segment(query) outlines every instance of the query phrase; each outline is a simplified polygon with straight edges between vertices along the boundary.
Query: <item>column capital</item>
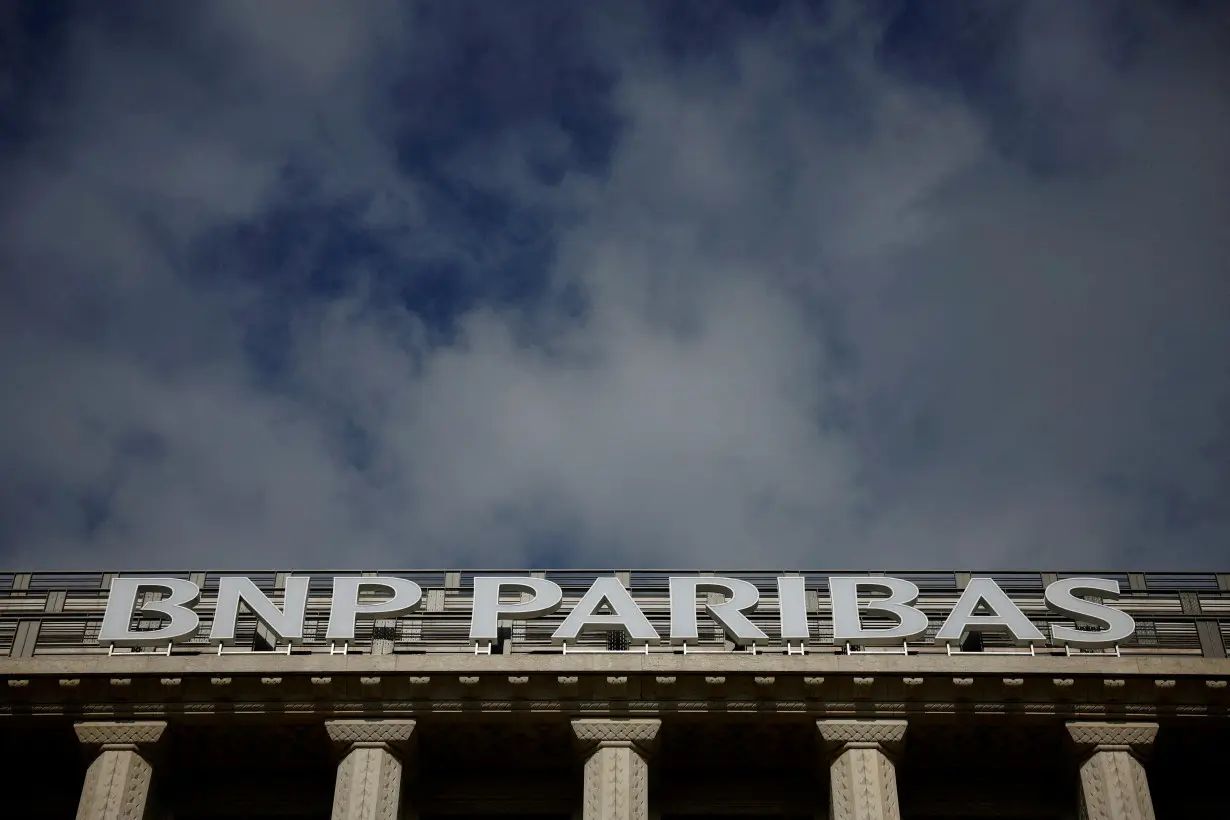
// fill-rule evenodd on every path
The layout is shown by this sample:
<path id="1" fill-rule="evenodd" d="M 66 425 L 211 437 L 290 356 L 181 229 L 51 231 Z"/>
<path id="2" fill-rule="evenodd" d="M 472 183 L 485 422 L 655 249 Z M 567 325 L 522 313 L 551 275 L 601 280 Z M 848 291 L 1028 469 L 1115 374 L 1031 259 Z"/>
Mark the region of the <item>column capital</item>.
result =
<path id="1" fill-rule="evenodd" d="M 378 720 L 349 719 L 347 720 L 325 720 L 325 727 L 330 740 L 337 744 L 349 747 L 371 745 L 393 746 L 411 741 L 417 722 L 412 719 L 398 719 Z"/>
<path id="2" fill-rule="evenodd" d="M 640 751 L 646 751 L 652 748 L 660 729 L 661 721 L 656 719 L 581 718 L 573 720 L 571 725 L 576 738 L 589 750 L 612 744 L 636 746 Z"/>
<path id="3" fill-rule="evenodd" d="M 1104 750 L 1125 751 L 1140 753 L 1149 749 L 1154 742 L 1159 728 L 1159 724 L 1142 722 L 1120 723 L 1081 721 L 1067 723 L 1066 727 L 1070 736 L 1079 749 L 1086 754 Z"/>
<path id="4" fill-rule="evenodd" d="M 836 719 L 832 720 L 817 720 L 817 726 L 823 739 L 830 749 L 875 748 L 891 752 L 898 752 L 904 743 L 908 723 L 904 720 L 875 720 Z"/>
<path id="5" fill-rule="evenodd" d="M 161 740 L 167 726 L 165 721 L 90 721 L 74 723 L 74 730 L 80 742 L 84 745 L 103 750 L 110 748 L 123 748 L 132 749 L 152 746 Z"/>

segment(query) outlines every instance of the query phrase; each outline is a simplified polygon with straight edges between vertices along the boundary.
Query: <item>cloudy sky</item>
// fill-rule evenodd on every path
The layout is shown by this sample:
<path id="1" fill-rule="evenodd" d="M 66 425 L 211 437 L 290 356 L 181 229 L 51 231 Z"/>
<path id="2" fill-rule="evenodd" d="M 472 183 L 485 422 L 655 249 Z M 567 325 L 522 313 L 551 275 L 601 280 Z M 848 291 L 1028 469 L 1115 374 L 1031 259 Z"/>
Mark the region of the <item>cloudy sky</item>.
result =
<path id="1" fill-rule="evenodd" d="M 1226 569 L 1230 564 L 1230 5 L 1216 2 L 896 2 L 465 0 L 243 0 L 81 3 L 34 0 L 0 5 L 0 565 L 16 568 L 387 568 L 496 567 Z"/>

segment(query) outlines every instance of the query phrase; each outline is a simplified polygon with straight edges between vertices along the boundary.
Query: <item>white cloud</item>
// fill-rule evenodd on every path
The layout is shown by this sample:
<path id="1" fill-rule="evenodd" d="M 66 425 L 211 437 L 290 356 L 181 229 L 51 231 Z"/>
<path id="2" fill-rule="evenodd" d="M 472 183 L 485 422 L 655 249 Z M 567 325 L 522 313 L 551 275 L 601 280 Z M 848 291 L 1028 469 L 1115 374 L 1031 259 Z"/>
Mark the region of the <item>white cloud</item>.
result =
<path id="1" fill-rule="evenodd" d="M 867 21 L 845 16 L 826 31 L 779 23 L 739 34 L 734 52 L 680 65 L 612 38 L 623 127 L 605 175 L 571 174 L 552 188 L 516 166 L 528 144 L 560 157 L 562 133 L 533 122 L 477 136 L 445 173 L 553 213 L 557 246 L 547 293 L 580 293 L 582 312 L 564 313 L 554 303 L 480 306 L 461 316 L 448 342 L 386 296 L 378 274 L 356 259 L 351 292 L 324 303 L 296 304 L 289 375 L 271 382 L 245 361 L 245 317 L 270 295 L 258 281 L 221 288 L 183 264 L 189 250 L 267 212 L 289 162 L 316 173 L 318 205 L 359 198 L 408 278 L 423 258 L 481 259 L 504 253 L 509 237 L 451 233 L 397 159 L 380 74 L 439 46 L 421 21 L 323 6 L 315 15 L 219 3 L 190 49 L 137 48 L 94 26 L 83 32 L 53 162 L 29 161 L 2 219 L 14 276 L 1 368 L 15 395 L 0 404 L 4 550 L 21 565 L 362 566 L 524 565 L 539 560 L 609 566 L 1066 566 L 1126 561 L 1195 565 L 1228 529 L 1225 510 L 1185 529 L 1158 527 L 1160 497 L 1208 506 L 1227 489 L 1212 447 L 1227 440 L 1226 212 L 1230 111 L 1200 33 L 1169 21 L 1127 68 L 1108 54 L 1104 19 L 1024 19 L 1004 68 L 1025 107 L 1018 150 L 1007 152 L 982 106 L 883 69 Z M 832 49 L 823 65 L 801 58 L 818 41 Z M 1063 161 L 1040 171 L 1025 162 L 1035 154 Z"/>

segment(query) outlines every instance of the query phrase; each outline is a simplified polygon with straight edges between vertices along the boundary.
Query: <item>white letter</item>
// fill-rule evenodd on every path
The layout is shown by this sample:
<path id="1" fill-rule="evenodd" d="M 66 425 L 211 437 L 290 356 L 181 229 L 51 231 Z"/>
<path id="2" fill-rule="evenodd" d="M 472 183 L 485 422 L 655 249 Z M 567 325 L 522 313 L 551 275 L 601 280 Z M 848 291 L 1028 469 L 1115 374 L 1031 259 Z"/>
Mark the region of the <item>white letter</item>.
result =
<path id="1" fill-rule="evenodd" d="M 200 588 L 195 584 L 186 580 L 171 578 L 116 578 L 112 581 L 107 605 L 98 638 L 98 643 L 126 647 L 158 644 L 164 641 L 183 642 L 190 640 L 199 626 L 199 617 L 191 608 L 200 598 Z M 151 610 L 170 619 L 168 624 L 155 630 L 133 631 L 129 629 L 138 593 L 143 589 L 164 591 L 168 597 L 157 601 L 146 600 L 141 609 L 142 617 Z"/>
<path id="2" fill-rule="evenodd" d="M 935 637 L 938 644 L 961 644 L 969 632 L 1007 631 L 1018 645 L 1045 644 L 1045 637 L 1007 596 L 992 578 L 973 578 L 969 583 L 954 608 Z M 990 615 L 975 615 L 974 612 L 980 604 L 985 604 L 990 611 Z"/>
<path id="3" fill-rule="evenodd" d="M 681 644 L 698 641 L 697 598 L 699 592 L 717 592 L 727 596 L 727 600 L 718 604 L 705 604 L 707 613 L 721 625 L 732 641 L 739 645 L 768 641 L 768 636 L 745 617 L 745 613 L 753 611 L 758 604 L 759 594 L 756 586 L 744 580 L 731 578 L 689 576 L 669 578 L 671 620 L 670 625 L 670 636 L 672 644 Z"/>
<path id="4" fill-rule="evenodd" d="M 632 643 L 643 644 L 662 640 L 659 635 L 616 576 L 598 577 L 552 636 L 553 643 L 559 644 L 577 640 L 580 632 L 590 628 L 605 631 L 626 630 Z M 596 614 L 603 603 L 609 605 L 613 614 Z"/>
<path id="5" fill-rule="evenodd" d="M 326 638 L 331 641 L 349 641 L 354 639 L 356 615 L 383 615 L 391 619 L 417 609 L 422 601 L 422 591 L 418 583 L 397 577 L 370 577 L 340 576 L 335 578 Z M 378 587 L 391 591 L 391 596 L 386 602 L 359 604 L 358 599 L 361 588 Z"/>
<path id="6" fill-rule="evenodd" d="M 472 616 L 469 636 L 472 641 L 490 643 L 498 638 L 498 622 L 502 617 L 508 619 L 527 619 L 554 613 L 560 606 L 563 599 L 562 588 L 549 580 L 530 577 L 510 577 L 480 576 L 473 579 L 474 590 Z M 529 601 L 501 605 L 499 599 L 502 592 L 516 592 L 527 593 L 533 596 Z"/>
<path id="7" fill-rule="evenodd" d="M 779 618 L 782 641 L 800 641 L 806 644 L 810 638 L 807 614 L 807 602 L 804 576 L 785 576 L 777 578 L 779 609 Z"/>
<path id="8" fill-rule="evenodd" d="M 220 578 L 214 619 L 209 638 L 211 643 L 234 644 L 237 617 L 241 599 L 247 605 L 248 609 L 280 639 L 292 643 L 301 643 L 303 639 L 303 627 L 310 579 L 306 576 L 287 577 L 285 590 L 283 611 L 279 611 L 262 591 L 247 577 L 229 576 Z"/>
<path id="9" fill-rule="evenodd" d="M 1091 621 L 1103 628 L 1098 631 L 1085 631 L 1057 625 L 1051 625 L 1052 638 L 1056 646 L 1062 646 L 1069 643 L 1082 648 L 1100 648 L 1113 646 L 1129 638 L 1135 631 L 1135 620 L 1128 614 L 1118 609 L 1077 597 L 1079 595 L 1105 593 L 1115 596 L 1120 595 L 1120 586 L 1116 580 L 1092 578 L 1071 578 L 1057 581 L 1047 586 L 1044 594 L 1045 602 L 1050 609 L 1079 621 Z"/>
<path id="10" fill-rule="evenodd" d="M 836 644 L 855 643 L 865 645 L 882 645 L 901 644 L 922 636 L 928 628 L 928 620 L 925 614 L 912 606 L 918 600 L 919 588 L 908 580 L 884 576 L 851 577 L 836 576 L 828 578 L 833 614 L 833 639 Z M 858 600 L 860 587 L 872 592 L 885 594 L 887 598 L 871 600 L 866 608 L 868 612 L 889 614 L 897 621 L 896 625 L 883 627 L 863 627 Z"/>

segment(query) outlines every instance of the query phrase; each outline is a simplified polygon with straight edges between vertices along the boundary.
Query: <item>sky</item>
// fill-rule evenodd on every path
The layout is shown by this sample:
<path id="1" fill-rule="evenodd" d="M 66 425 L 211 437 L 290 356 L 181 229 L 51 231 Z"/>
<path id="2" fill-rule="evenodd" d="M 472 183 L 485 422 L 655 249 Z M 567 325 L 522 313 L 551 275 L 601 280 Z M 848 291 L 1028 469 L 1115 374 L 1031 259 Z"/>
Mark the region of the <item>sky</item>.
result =
<path id="1" fill-rule="evenodd" d="M 338 569 L 519 568 L 1223 570 L 1230 561 L 1230 4 L 1211 2 L 623 0 L 405 0 L 204 0 L 193 3 L 33 1 L 0 3 L 0 564 L 11 569 Z"/>

